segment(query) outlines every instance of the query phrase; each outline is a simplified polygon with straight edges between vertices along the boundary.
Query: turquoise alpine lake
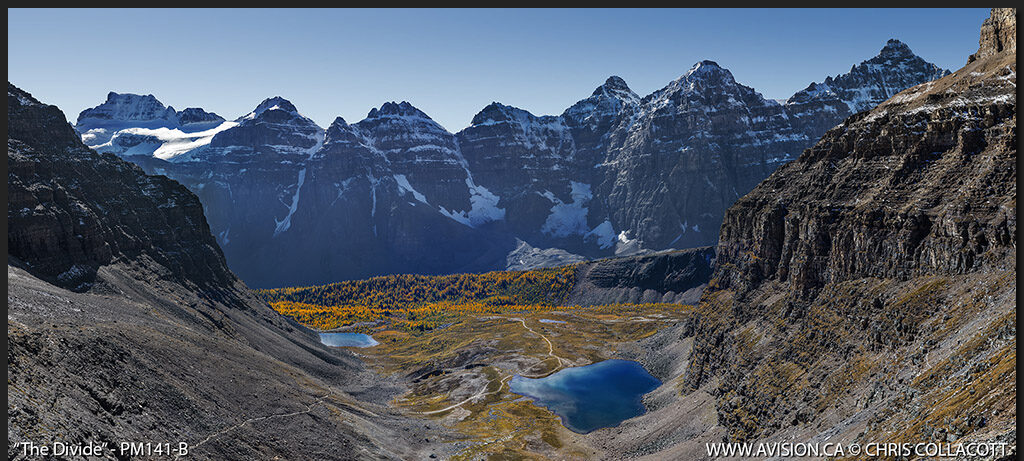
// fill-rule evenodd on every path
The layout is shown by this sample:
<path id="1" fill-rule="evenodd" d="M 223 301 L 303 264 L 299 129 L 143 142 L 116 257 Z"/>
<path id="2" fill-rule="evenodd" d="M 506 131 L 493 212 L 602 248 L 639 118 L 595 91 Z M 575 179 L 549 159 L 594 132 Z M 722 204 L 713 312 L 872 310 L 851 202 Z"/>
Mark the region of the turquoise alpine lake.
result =
<path id="1" fill-rule="evenodd" d="M 372 336 L 360 333 L 320 333 L 320 340 L 325 345 L 335 347 L 370 347 L 379 344 Z"/>
<path id="2" fill-rule="evenodd" d="M 646 413 L 641 397 L 660 386 L 661 382 L 635 361 L 612 359 L 585 366 L 566 368 L 544 378 L 532 379 L 516 375 L 509 383 L 512 392 L 532 399 L 561 417 L 564 426 L 577 433 L 587 433 L 600 428 L 616 426 L 625 420 Z"/>

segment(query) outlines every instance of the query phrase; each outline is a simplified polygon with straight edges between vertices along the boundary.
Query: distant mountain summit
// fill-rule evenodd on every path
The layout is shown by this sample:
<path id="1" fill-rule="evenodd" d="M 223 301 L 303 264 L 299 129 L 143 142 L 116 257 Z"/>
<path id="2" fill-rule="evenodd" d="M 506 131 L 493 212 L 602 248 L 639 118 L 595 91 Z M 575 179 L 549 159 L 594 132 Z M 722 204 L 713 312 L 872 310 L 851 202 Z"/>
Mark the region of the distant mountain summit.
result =
<path id="1" fill-rule="evenodd" d="M 214 134 L 207 145 L 200 146 L 177 157 L 169 159 L 175 162 L 209 160 L 214 157 L 226 157 L 238 161 L 242 158 L 264 156 L 275 159 L 279 162 L 291 161 L 282 165 L 293 165 L 297 162 L 310 157 L 322 144 L 325 131 L 310 119 L 300 114 L 291 102 L 279 96 L 264 100 L 250 113 L 237 119 L 229 126 Z"/>
<path id="2" fill-rule="evenodd" d="M 701 61 L 660 90 L 641 98 L 619 76 L 612 76 L 559 115 L 539 115 L 495 101 L 473 116 L 471 125 L 453 135 L 408 101 L 384 103 L 353 124 L 339 118 L 324 130 L 282 97 L 267 98 L 248 114 L 229 122 L 198 109 L 177 112 L 149 96 L 112 94 L 102 106 L 84 111 L 76 127 L 90 146 L 132 160 L 150 172 L 165 174 L 183 183 L 200 197 L 213 231 L 233 270 L 252 286 L 305 285 L 398 272 L 434 274 L 506 268 L 510 252 L 527 247 L 568 260 L 715 244 L 725 208 L 851 113 L 877 103 L 904 88 L 933 79 L 945 72 L 917 57 L 902 42 L 889 41 L 878 56 L 853 67 L 851 72 L 811 86 L 781 104 L 736 81 L 730 71 L 712 60 Z M 191 130 L 192 123 L 208 123 L 205 131 Z"/>
<path id="3" fill-rule="evenodd" d="M 810 100 L 833 101 L 840 101 L 847 106 L 850 112 L 854 113 L 870 109 L 899 92 L 914 85 L 937 79 L 949 74 L 949 70 L 943 69 L 915 55 L 907 45 L 897 39 L 890 39 L 877 56 L 853 66 L 849 72 L 835 77 L 827 77 L 822 83 L 813 83 L 787 100 L 787 104 Z"/>
<path id="4" fill-rule="evenodd" d="M 122 94 L 110 92 L 105 102 L 97 107 L 84 110 L 80 113 L 75 128 L 81 135 L 81 139 L 87 146 L 100 152 L 114 153 L 124 157 L 147 155 L 165 159 L 174 157 L 208 144 L 215 134 L 231 127 L 234 123 L 225 121 L 222 117 L 199 108 L 188 108 L 179 112 L 172 107 L 165 106 L 152 95 Z"/>
<path id="5" fill-rule="evenodd" d="M 570 127 L 586 127 L 594 131 L 601 131 L 601 128 L 625 110 L 635 109 L 639 105 L 640 97 L 633 92 L 622 78 L 617 76 L 610 76 L 605 83 L 595 89 L 591 96 L 578 102 L 563 112 L 562 117 Z"/>
<path id="6" fill-rule="evenodd" d="M 379 108 L 374 108 L 368 113 L 367 118 L 398 117 L 410 117 L 431 120 L 426 114 L 405 100 L 399 103 L 393 102 L 386 102 Z"/>
<path id="7" fill-rule="evenodd" d="M 823 82 L 812 83 L 786 100 L 785 104 L 797 121 L 806 130 L 822 133 L 854 113 L 870 109 L 901 91 L 913 86 L 949 75 L 950 71 L 927 62 L 913 53 L 905 43 L 891 38 L 876 56 L 851 67 L 848 73 L 826 78 Z"/>
<path id="8" fill-rule="evenodd" d="M 178 124 L 177 114 L 173 107 L 166 107 L 152 95 L 122 94 L 110 91 L 105 102 L 97 107 L 85 110 L 79 115 L 77 125 L 82 129 L 87 129 L 98 126 L 122 124 L 126 122 L 137 122 L 137 124 L 148 124 L 154 127 L 159 126 L 174 126 Z"/>
<path id="9" fill-rule="evenodd" d="M 208 112 L 200 108 L 187 108 L 177 113 L 178 125 L 188 131 L 197 131 L 218 125 L 225 120 L 217 114 Z"/>

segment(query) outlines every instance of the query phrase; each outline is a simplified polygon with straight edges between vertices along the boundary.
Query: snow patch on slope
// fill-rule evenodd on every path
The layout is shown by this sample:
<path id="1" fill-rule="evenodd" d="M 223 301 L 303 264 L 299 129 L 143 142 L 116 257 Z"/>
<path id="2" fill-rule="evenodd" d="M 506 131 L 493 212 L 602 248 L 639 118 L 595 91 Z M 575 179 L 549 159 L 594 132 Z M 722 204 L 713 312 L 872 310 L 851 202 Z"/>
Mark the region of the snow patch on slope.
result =
<path id="1" fill-rule="evenodd" d="M 591 185 L 572 181 L 571 186 L 571 194 L 572 202 L 566 203 L 557 198 L 552 192 L 546 191 L 540 195 L 544 196 L 554 204 L 548 217 L 542 226 L 541 231 L 555 237 L 567 237 L 571 235 L 584 235 L 588 233 L 587 220 L 588 209 L 584 205 L 592 199 Z"/>
<path id="2" fill-rule="evenodd" d="M 226 121 L 213 128 L 197 132 L 185 132 L 178 128 L 142 128 L 134 127 L 121 129 L 111 134 L 104 128 L 93 129 L 82 134 L 83 141 L 91 148 L 100 152 L 110 152 L 126 156 L 147 154 L 151 152 L 153 157 L 167 160 L 197 148 L 208 145 L 216 134 L 238 125 L 236 122 Z M 119 138 L 134 136 L 152 139 L 142 147 L 140 143 L 126 149 L 118 143 Z M 103 139 L 109 135 L 107 142 L 98 144 L 89 144 Z"/>
<path id="3" fill-rule="evenodd" d="M 414 198 L 418 201 L 430 205 L 427 201 L 425 196 L 414 189 L 409 182 L 405 175 L 397 174 L 393 176 L 398 186 L 400 194 L 403 195 L 408 192 L 413 194 Z"/>
<path id="4" fill-rule="evenodd" d="M 612 224 L 609 220 L 606 220 L 585 234 L 584 239 L 594 238 L 600 249 L 605 249 L 609 248 L 615 244 L 616 238 Z"/>
<path id="5" fill-rule="evenodd" d="M 615 253 L 616 256 L 624 256 L 642 253 L 646 251 L 642 247 L 642 242 L 638 239 L 634 238 L 630 238 L 630 231 L 624 230 L 618 234 L 617 239 Z"/>
<path id="6" fill-rule="evenodd" d="M 500 198 L 484 187 L 474 184 L 470 175 L 465 181 L 469 190 L 471 207 L 470 211 L 449 211 L 443 207 L 439 207 L 439 211 L 446 216 L 469 227 L 478 227 L 488 222 L 502 220 L 505 218 L 505 209 L 496 207 Z"/>
<path id="7" fill-rule="evenodd" d="M 283 220 L 279 221 L 275 220 L 275 230 L 273 236 L 275 237 L 281 233 L 287 231 L 291 225 L 291 218 L 297 209 L 299 201 L 301 189 L 304 182 L 305 181 L 306 169 L 304 168 L 298 172 L 298 180 L 295 192 L 292 199 L 287 216 Z"/>

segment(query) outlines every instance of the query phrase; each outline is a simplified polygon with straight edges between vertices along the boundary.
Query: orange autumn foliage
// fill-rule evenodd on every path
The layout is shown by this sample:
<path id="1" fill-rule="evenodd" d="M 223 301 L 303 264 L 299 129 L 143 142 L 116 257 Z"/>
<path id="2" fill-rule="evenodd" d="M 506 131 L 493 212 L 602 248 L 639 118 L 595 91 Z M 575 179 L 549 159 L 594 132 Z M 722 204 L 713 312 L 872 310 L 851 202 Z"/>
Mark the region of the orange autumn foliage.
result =
<path id="1" fill-rule="evenodd" d="M 526 311 L 549 310 L 560 306 L 567 298 L 575 283 L 575 265 L 555 268 L 516 272 L 497 271 L 481 274 L 460 274 L 441 276 L 405 275 L 391 275 L 356 281 L 350 281 L 318 286 L 257 290 L 258 294 L 277 311 L 313 328 L 326 330 L 361 322 L 384 321 L 399 329 L 414 331 L 424 331 L 442 326 L 464 315 Z"/>

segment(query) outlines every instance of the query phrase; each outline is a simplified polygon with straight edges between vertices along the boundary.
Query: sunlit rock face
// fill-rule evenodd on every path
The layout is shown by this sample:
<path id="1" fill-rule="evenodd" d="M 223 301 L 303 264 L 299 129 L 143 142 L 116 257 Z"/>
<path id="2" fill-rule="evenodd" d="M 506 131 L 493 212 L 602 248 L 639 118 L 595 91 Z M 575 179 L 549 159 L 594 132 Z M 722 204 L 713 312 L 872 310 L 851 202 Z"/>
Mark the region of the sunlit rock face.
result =
<path id="1" fill-rule="evenodd" d="M 680 379 L 691 390 L 715 394 L 718 422 L 727 428 L 730 441 L 778 439 L 808 430 L 841 441 L 867 443 L 898 432 L 907 440 L 951 439 L 1014 443 L 1016 435 L 1015 405 L 1017 184 L 1016 51 L 1003 31 L 1014 30 L 1016 13 L 995 9 L 982 28 L 980 50 L 966 66 L 949 75 L 901 91 L 870 110 L 850 116 L 794 160 L 781 167 L 727 210 L 721 229 L 714 275 L 699 304 L 693 347 L 687 371 Z M 869 417 L 867 427 L 849 425 L 849 421 Z M 984 394 L 984 401 L 959 397 Z M 971 417 L 986 414 L 985 425 Z"/>

